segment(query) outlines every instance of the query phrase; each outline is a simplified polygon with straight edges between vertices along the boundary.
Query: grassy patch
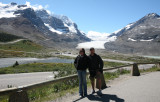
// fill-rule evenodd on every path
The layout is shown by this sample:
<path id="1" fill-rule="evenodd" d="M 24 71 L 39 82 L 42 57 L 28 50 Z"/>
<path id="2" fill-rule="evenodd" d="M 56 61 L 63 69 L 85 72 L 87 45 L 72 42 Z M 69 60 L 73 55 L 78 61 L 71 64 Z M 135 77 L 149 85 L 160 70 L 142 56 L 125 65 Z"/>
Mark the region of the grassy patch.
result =
<path id="1" fill-rule="evenodd" d="M 46 53 L 46 54 L 41 53 L 43 54 L 36 53 L 42 51 L 43 49 L 43 47 L 42 46 L 35 43 L 29 40 L 23 40 L 12 44 L 0 44 L 0 58 L 16 57 L 46 57 L 50 56 L 50 55 Z"/>
<path id="2" fill-rule="evenodd" d="M 25 73 L 36 72 L 40 72 L 55 71 L 59 71 L 63 70 L 61 71 L 71 70 L 75 70 L 75 67 L 74 69 L 73 65 L 66 63 L 29 63 L 31 64 L 26 64 L 20 65 L 13 67 L 0 68 L 0 74 L 8 74 L 21 73 Z"/>
<path id="3" fill-rule="evenodd" d="M 68 81 L 63 81 L 63 83 L 61 82 L 54 84 L 48 85 L 44 87 L 35 89 L 33 90 L 28 91 L 30 101 L 33 101 L 38 102 L 43 100 L 47 101 L 45 100 L 50 100 L 55 99 L 59 97 L 61 97 L 65 95 L 66 95 L 66 93 L 74 92 L 73 93 L 75 92 L 71 90 L 73 90 L 77 89 L 78 85 L 78 78 L 74 78 L 76 79 L 66 80 Z"/>
<path id="4" fill-rule="evenodd" d="M 45 53 L 36 53 L 32 52 L 34 53 L 30 52 L 27 52 L 23 51 L 25 52 L 18 51 L 14 51 L 10 50 L 12 51 L 6 50 L 1 50 L 0 48 L 0 58 L 6 58 L 19 57 L 28 57 L 39 58 L 43 58 L 54 57 L 58 57 L 51 54 L 43 52 Z"/>
<path id="5" fill-rule="evenodd" d="M 12 44 L 0 44 L 0 49 L 8 50 L 21 51 L 25 51 L 30 52 L 35 51 L 33 52 L 41 50 L 42 48 L 43 47 L 29 40 L 23 40 Z"/>
<path id="6" fill-rule="evenodd" d="M 125 74 L 129 74 L 130 72 L 130 70 L 120 69 L 115 72 L 106 72 L 104 73 L 104 77 L 106 81 L 112 80 L 119 77 L 121 75 Z"/>
<path id="7" fill-rule="evenodd" d="M 24 56 L 24 52 L 20 52 L 12 51 L 8 51 L 0 50 L 0 58 L 14 57 L 20 57 Z"/>

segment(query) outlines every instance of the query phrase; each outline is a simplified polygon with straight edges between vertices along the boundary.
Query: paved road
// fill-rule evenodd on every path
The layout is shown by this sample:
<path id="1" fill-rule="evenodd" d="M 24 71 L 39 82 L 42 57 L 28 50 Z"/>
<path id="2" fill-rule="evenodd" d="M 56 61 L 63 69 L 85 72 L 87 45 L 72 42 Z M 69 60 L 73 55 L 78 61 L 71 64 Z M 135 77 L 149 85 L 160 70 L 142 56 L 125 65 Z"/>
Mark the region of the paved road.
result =
<path id="1" fill-rule="evenodd" d="M 152 72 L 154 73 L 150 73 L 143 75 L 142 75 L 138 77 L 130 77 L 124 78 L 124 80 L 116 80 L 116 82 L 110 85 L 112 86 L 102 91 L 103 92 L 103 96 L 101 97 L 96 94 L 98 93 L 96 93 L 93 95 L 89 95 L 88 97 L 81 99 L 78 98 L 78 95 L 73 95 L 67 98 L 68 97 L 65 97 L 65 102 L 100 102 L 160 102 L 160 72 Z M 63 102 L 64 100 L 64 99 L 62 100 Z M 60 102 L 62 101 L 57 101 Z"/>
<path id="2" fill-rule="evenodd" d="M 30 73 L 14 74 L 10 74 L 0 75 L 0 89 L 8 88 L 7 87 L 8 85 L 12 85 L 12 86 L 16 87 L 24 85 L 32 84 L 43 81 L 50 80 L 54 78 L 54 76 L 53 72 L 37 72 L 35 73 Z"/>

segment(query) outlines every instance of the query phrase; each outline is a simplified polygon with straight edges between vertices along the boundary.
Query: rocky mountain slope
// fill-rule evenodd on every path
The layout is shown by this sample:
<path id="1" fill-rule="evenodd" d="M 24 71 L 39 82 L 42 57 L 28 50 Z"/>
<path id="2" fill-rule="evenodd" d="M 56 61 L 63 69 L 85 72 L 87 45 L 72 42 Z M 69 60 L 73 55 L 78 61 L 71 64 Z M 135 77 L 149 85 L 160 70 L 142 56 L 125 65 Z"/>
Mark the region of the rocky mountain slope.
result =
<path id="1" fill-rule="evenodd" d="M 76 24 L 69 19 L 68 17 L 64 16 L 55 16 L 51 14 L 48 13 L 47 10 L 43 9 L 36 9 L 36 10 L 30 6 L 26 5 L 18 5 L 15 3 L 8 4 L 4 4 L 0 3 L 0 31 L 16 35 L 21 37 L 26 38 L 33 41 L 48 47 L 62 48 L 63 47 L 76 47 L 77 44 L 81 42 L 88 41 L 90 41 L 90 39 L 85 36 L 78 28 Z"/>
<path id="2" fill-rule="evenodd" d="M 116 40 L 113 42 L 108 42 L 105 44 L 105 48 L 108 50 L 110 50 L 123 53 L 129 53 L 145 55 L 160 55 L 160 17 L 159 15 L 155 13 L 152 13 L 145 16 L 139 20 L 135 22 L 130 24 L 123 28 L 117 31 L 110 35 L 113 36 L 118 36 Z"/>

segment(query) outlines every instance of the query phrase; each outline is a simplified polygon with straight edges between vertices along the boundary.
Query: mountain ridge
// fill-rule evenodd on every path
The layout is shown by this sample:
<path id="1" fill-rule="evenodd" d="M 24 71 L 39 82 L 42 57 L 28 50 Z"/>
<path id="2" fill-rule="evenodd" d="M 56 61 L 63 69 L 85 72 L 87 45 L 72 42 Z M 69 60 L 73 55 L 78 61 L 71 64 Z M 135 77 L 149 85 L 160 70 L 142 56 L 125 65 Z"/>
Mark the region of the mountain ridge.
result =
<path id="1" fill-rule="evenodd" d="M 108 51 L 109 50 L 122 53 L 128 53 L 144 55 L 159 55 L 160 53 L 160 21 L 160 17 L 158 14 L 154 13 L 149 13 L 151 14 L 148 14 L 137 21 L 130 24 L 123 28 L 117 32 L 116 33 L 112 33 L 112 35 L 117 36 L 117 38 L 115 41 L 111 42 L 109 42 L 105 43 L 105 47 Z"/>

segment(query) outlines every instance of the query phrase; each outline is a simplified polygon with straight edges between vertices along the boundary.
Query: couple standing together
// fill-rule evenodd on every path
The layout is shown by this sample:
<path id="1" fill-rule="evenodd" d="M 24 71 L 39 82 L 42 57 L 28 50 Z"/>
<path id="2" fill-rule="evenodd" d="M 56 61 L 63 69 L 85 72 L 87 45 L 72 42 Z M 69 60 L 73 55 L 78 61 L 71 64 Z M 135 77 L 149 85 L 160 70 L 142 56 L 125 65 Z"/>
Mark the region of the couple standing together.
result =
<path id="1" fill-rule="evenodd" d="M 97 79 L 97 82 L 99 91 L 97 93 L 100 95 L 102 95 L 101 86 L 101 76 L 103 72 L 103 62 L 100 56 L 95 53 L 95 49 L 94 48 L 90 48 L 90 54 L 88 57 L 85 53 L 85 49 L 84 48 L 80 49 L 79 54 L 76 58 L 74 62 L 74 64 L 77 70 L 79 82 L 79 93 L 80 97 L 84 97 L 87 96 L 87 90 L 86 75 L 86 70 L 88 67 L 90 75 L 89 77 L 91 81 L 92 89 L 93 89 L 91 94 L 94 94 L 95 92 L 95 79 Z"/>

